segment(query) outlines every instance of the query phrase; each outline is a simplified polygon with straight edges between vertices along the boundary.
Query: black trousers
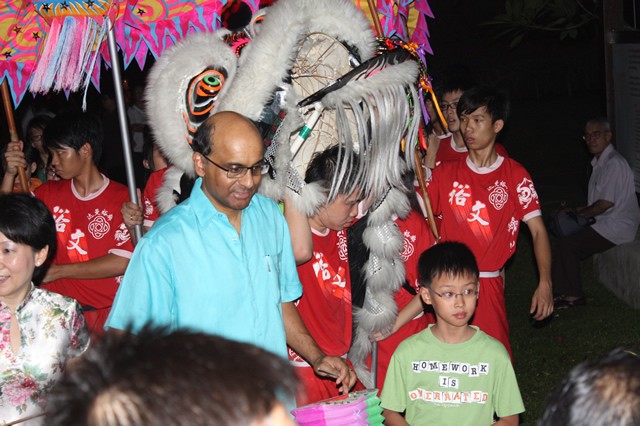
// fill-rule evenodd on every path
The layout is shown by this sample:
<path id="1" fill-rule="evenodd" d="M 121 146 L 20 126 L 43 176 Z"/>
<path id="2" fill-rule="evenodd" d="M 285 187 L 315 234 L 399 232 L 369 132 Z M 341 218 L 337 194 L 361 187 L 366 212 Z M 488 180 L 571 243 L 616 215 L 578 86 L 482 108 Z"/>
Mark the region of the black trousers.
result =
<path id="1" fill-rule="evenodd" d="M 582 287 L 580 269 L 580 262 L 584 259 L 593 255 L 604 251 L 615 246 L 615 244 L 603 237 L 590 227 L 586 228 L 568 237 L 563 237 L 558 239 L 553 253 L 552 276 L 553 291 L 555 295 L 563 295 L 573 297 L 583 297 L 584 295 Z"/>

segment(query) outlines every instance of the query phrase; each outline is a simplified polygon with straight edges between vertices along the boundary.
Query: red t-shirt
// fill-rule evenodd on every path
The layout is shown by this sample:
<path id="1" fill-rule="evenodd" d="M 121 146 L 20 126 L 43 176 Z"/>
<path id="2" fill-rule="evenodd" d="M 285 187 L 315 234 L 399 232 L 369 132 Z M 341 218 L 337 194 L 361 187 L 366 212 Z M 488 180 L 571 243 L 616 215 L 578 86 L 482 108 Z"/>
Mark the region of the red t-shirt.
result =
<path id="1" fill-rule="evenodd" d="M 346 230 L 336 231 L 329 230 L 326 235 L 320 235 L 314 231 L 313 236 L 314 251 L 311 260 L 297 267 L 299 277 L 303 287 L 303 295 L 296 303 L 299 314 L 313 337 L 324 353 L 331 356 L 341 356 L 347 353 L 351 344 L 352 330 L 351 284 L 349 275 Z M 302 360 L 297 354 L 289 349 L 290 359 L 296 361 Z"/>
<path id="2" fill-rule="evenodd" d="M 164 168 L 156 171 L 151 174 L 145 186 L 143 194 L 144 212 L 144 226 L 149 227 L 150 228 L 156 220 L 161 216 L 156 201 L 156 196 L 160 187 L 162 186 L 164 174 L 168 170 L 168 166 Z"/>
<path id="3" fill-rule="evenodd" d="M 529 173 L 517 162 L 508 158 L 500 157 L 492 167 L 478 168 L 467 158 L 461 160 L 445 162 L 434 169 L 427 191 L 435 214 L 442 214 L 440 232 L 443 241 L 459 241 L 467 244 L 474 254 L 481 271 L 499 271 L 515 251 L 520 222 L 541 215 L 539 199 Z"/>
<path id="4" fill-rule="evenodd" d="M 111 253 L 130 258 L 133 248 L 129 234 L 123 222 L 120 210 L 123 202 L 129 200 L 127 187 L 104 177 L 105 183 L 98 191 L 84 198 L 80 197 L 73 186 L 72 180 L 49 181 L 38 188 L 35 192 L 36 197 L 42 200 L 52 213 L 56 224 L 57 238 L 58 245 L 54 262 L 58 264 L 70 264 L 94 259 Z M 110 307 L 122 276 L 91 280 L 61 279 L 43 285 L 42 287 L 75 299 L 82 305 L 99 309 Z"/>

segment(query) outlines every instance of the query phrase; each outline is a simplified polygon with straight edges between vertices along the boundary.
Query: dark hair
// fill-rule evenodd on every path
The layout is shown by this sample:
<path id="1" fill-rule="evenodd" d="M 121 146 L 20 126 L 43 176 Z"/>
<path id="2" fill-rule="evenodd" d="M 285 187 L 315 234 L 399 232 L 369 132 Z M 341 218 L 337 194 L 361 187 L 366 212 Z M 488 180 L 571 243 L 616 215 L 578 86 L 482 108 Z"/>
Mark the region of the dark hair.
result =
<path id="1" fill-rule="evenodd" d="M 285 359 L 252 345 L 233 341 L 217 336 L 183 330 L 169 332 L 167 328 L 153 328 L 147 325 L 136 335 L 129 333 L 108 333 L 67 369 L 54 389 L 48 396 L 46 424 L 51 426 L 82 425 L 100 426 L 223 425 L 248 425 L 267 416 L 279 402 L 279 398 L 293 398 L 297 382 L 293 369 Z"/>
<path id="2" fill-rule="evenodd" d="M 146 161 L 149 166 L 150 171 L 154 171 L 155 167 L 153 156 L 154 148 L 155 144 L 149 130 L 148 126 L 144 126 L 143 136 L 144 141 L 143 144 L 143 148 L 142 152 L 143 160 Z"/>
<path id="3" fill-rule="evenodd" d="M 430 287 L 434 279 L 444 275 L 457 276 L 471 275 L 477 279 L 479 276 L 479 269 L 475 257 L 469 248 L 464 244 L 459 242 L 447 241 L 435 245 L 424 251 L 420 256 L 418 264 L 419 285 L 426 287 Z"/>
<path id="4" fill-rule="evenodd" d="M 53 118 L 49 125 L 45 128 L 43 136 L 47 148 L 52 149 L 69 147 L 78 152 L 83 145 L 87 143 L 91 146 L 93 155 L 92 154 L 93 163 L 98 164 L 102 153 L 104 136 L 102 126 L 100 120 L 92 114 L 81 112 L 64 112 Z"/>
<path id="5" fill-rule="evenodd" d="M 29 143 L 23 143 L 23 150 L 25 159 L 30 168 L 33 163 L 36 163 L 37 168 L 43 168 L 42 160 L 38 151 Z"/>
<path id="6" fill-rule="evenodd" d="M 319 182 L 326 190 L 336 194 L 351 194 L 360 178 L 358 157 L 353 152 L 349 152 L 344 148 L 338 145 L 334 145 L 321 152 L 315 153 L 307 167 L 305 174 L 305 182 L 310 183 Z"/>
<path id="7" fill-rule="evenodd" d="M 464 92 L 457 105 L 457 114 L 459 117 L 470 114 L 482 107 L 485 107 L 487 112 L 491 117 L 493 122 L 498 120 L 502 120 L 506 123 L 509 114 L 510 104 L 506 93 L 500 90 L 487 86 L 477 86 Z"/>
<path id="8" fill-rule="evenodd" d="M 631 426 L 640 424 L 640 361 L 638 348 L 631 350 L 623 348 L 617 348 L 598 360 L 584 362 L 573 368 L 550 396 L 545 411 L 537 424 L 541 426 L 557 426 L 572 425 L 591 426 L 602 425 Z"/>
<path id="9" fill-rule="evenodd" d="M 44 131 L 44 130 L 51 121 L 52 119 L 50 116 L 46 115 L 36 115 L 29 121 L 26 128 L 28 133 L 29 129 L 39 129 Z M 27 133 L 26 137 L 30 136 Z"/>
<path id="10" fill-rule="evenodd" d="M 212 141 L 213 137 L 213 133 L 215 132 L 214 120 L 209 117 L 209 119 L 205 120 L 198 128 L 192 140 L 191 146 L 192 150 L 201 154 L 207 156 L 213 152 L 213 145 Z"/>
<path id="11" fill-rule="evenodd" d="M 33 278 L 34 283 L 42 278 L 48 263 L 53 257 L 56 249 L 56 229 L 53 216 L 44 203 L 31 195 L 22 193 L 11 193 L 9 194 L 0 194 L 0 232 L 13 242 L 30 246 L 33 250 L 38 251 L 48 246 L 49 248 L 47 259 L 41 266 L 35 268 Z"/>
<path id="12" fill-rule="evenodd" d="M 200 124 L 192 140 L 191 146 L 192 150 L 205 156 L 210 155 L 213 151 L 212 135 L 215 130 L 214 121 L 210 117 L 201 124 Z M 196 179 L 185 173 L 181 176 L 180 183 L 180 192 L 174 191 L 174 197 L 176 204 L 180 204 L 185 201 L 190 197 Z"/>

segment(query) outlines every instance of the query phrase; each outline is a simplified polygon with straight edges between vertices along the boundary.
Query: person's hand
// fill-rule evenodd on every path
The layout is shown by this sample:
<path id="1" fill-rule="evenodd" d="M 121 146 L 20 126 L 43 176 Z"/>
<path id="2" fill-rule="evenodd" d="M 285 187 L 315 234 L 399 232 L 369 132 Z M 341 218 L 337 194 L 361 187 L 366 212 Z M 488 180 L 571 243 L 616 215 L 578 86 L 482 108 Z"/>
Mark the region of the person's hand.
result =
<path id="1" fill-rule="evenodd" d="M 551 283 L 541 281 L 533 295 L 531 305 L 530 312 L 535 320 L 540 321 L 546 318 L 552 314 L 554 308 L 553 301 L 553 296 Z"/>
<path id="2" fill-rule="evenodd" d="M 370 341 L 380 341 L 385 339 L 394 333 L 395 331 L 392 327 L 387 330 L 377 331 L 373 332 L 370 336 Z"/>
<path id="3" fill-rule="evenodd" d="M 128 228 L 132 228 L 138 225 L 143 225 L 144 215 L 142 207 L 129 201 L 126 202 L 124 202 L 121 208 L 121 212 L 125 226 Z M 138 198 L 141 202 L 141 195 L 138 189 Z"/>
<path id="4" fill-rule="evenodd" d="M 15 177 L 18 173 L 18 168 L 26 169 L 28 167 L 23 150 L 22 151 L 23 145 L 22 141 L 18 141 L 14 142 L 10 142 L 7 146 L 7 148 L 4 156 L 6 165 L 5 174 L 11 176 Z"/>
<path id="5" fill-rule="evenodd" d="M 60 265 L 55 264 L 51 264 L 47 270 L 47 271 L 44 278 L 43 277 L 42 283 L 48 283 L 56 280 L 62 278 L 60 274 L 61 269 Z"/>
<path id="6" fill-rule="evenodd" d="M 331 356 L 323 356 L 313 366 L 316 374 L 321 377 L 328 377 L 336 379 L 336 385 L 342 385 L 339 389 L 341 393 L 346 394 L 355 385 L 357 378 L 355 371 L 353 371 L 345 360 L 339 357 Z"/>

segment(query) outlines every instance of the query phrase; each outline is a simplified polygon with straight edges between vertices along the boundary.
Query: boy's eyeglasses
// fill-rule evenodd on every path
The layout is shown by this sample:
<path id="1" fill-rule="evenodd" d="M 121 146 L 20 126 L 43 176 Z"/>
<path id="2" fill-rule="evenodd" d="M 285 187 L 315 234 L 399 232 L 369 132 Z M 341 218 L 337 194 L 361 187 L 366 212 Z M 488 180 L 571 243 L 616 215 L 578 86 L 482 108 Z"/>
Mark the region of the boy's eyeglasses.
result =
<path id="1" fill-rule="evenodd" d="M 432 289 L 429 290 L 441 298 L 447 300 L 451 300 L 455 299 L 455 297 L 459 295 L 465 297 L 470 297 L 478 295 L 478 290 L 476 289 L 466 289 L 461 293 L 457 293 L 449 291 L 441 293 L 438 292 Z"/>
<path id="2" fill-rule="evenodd" d="M 455 111 L 459 102 L 459 100 L 457 100 L 457 101 L 449 103 L 441 103 L 440 106 L 442 111 L 445 112 L 451 109 L 454 111 Z"/>
<path id="3" fill-rule="evenodd" d="M 244 177 L 249 169 L 254 177 L 255 176 L 263 175 L 267 173 L 269 169 L 269 165 L 265 163 L 256 164 L 256 165 L 248 167 L 242 166 L 233 166 L 229 168 L 226 168 L 216 163 L 205 155 L 202 155 L 206 160 L 215 166 L 222 170 L 226 172 L 227 177 L 231 179 L 238 179 Z"/>

